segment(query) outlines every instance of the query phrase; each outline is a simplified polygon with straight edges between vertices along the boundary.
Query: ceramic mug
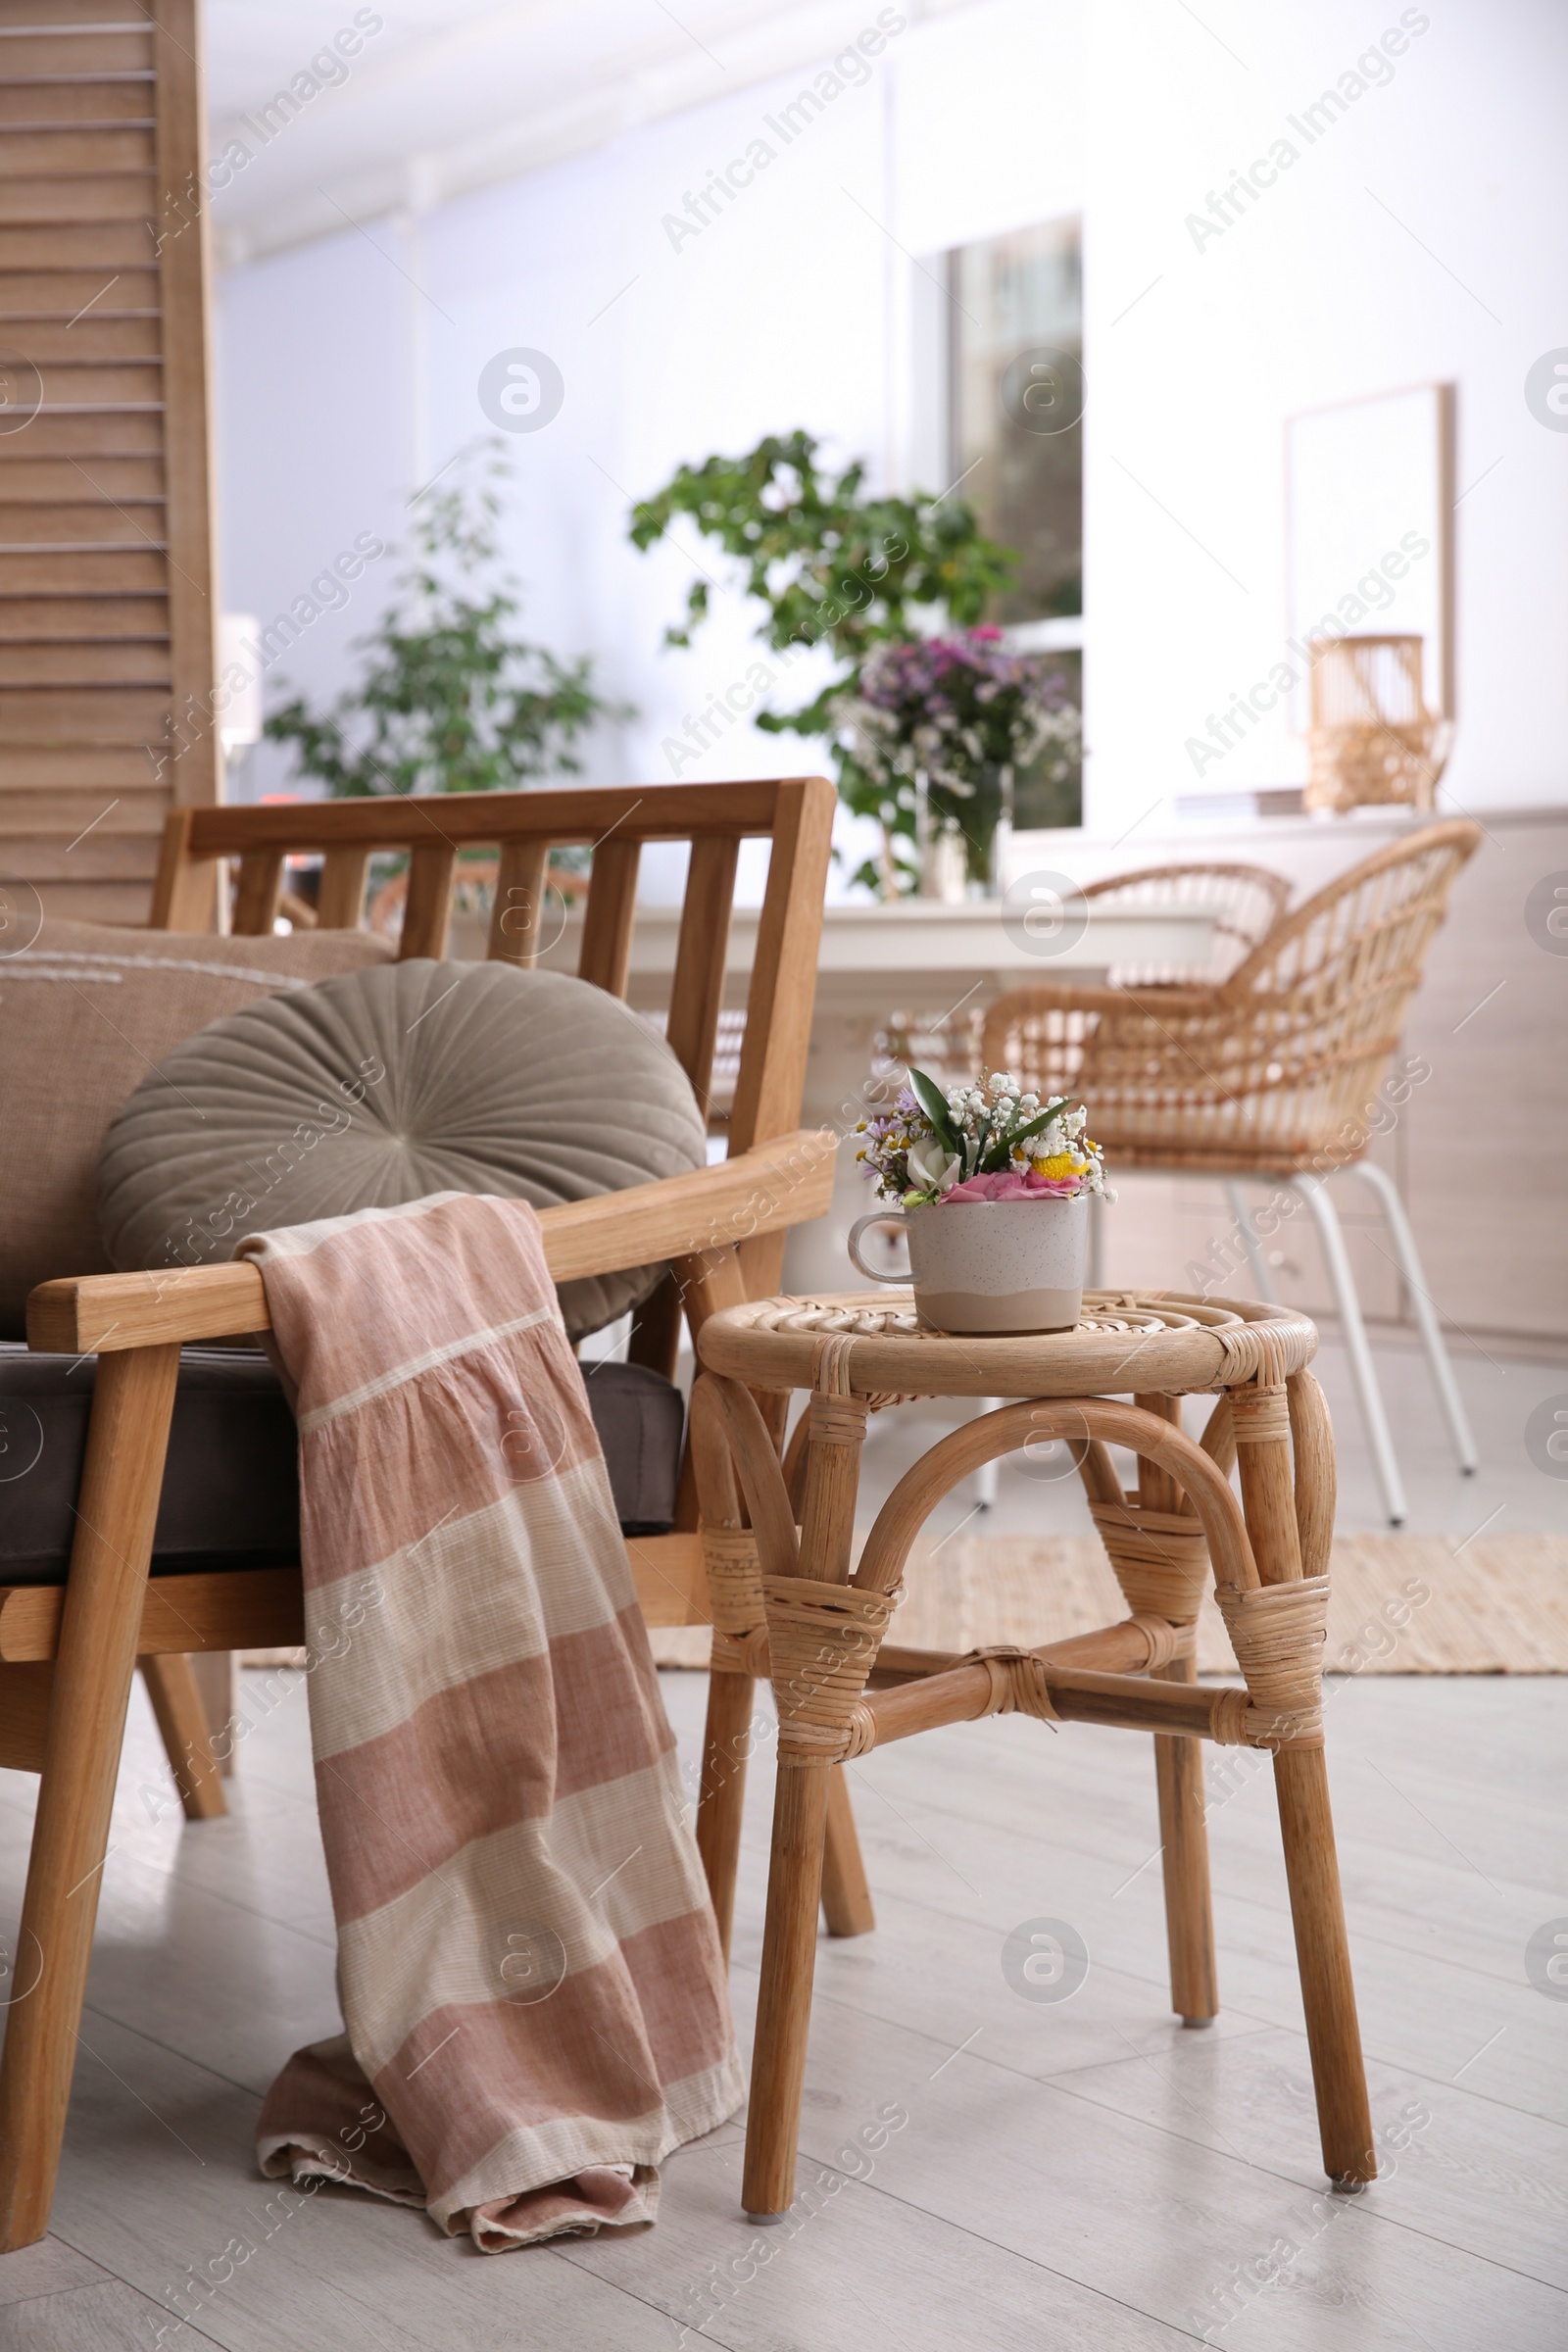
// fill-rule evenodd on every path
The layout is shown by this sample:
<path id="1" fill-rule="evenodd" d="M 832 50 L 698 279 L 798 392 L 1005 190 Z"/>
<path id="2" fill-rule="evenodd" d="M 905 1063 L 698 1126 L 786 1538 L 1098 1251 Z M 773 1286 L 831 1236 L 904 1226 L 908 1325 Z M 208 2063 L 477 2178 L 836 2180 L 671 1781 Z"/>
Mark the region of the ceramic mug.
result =
<path id="1" fill-rule="evenodd" d="M 883 1209 L 858 1219 L 848 1238 L 849 1254 L 858 1271 L 871 1281 L 906 1283 L 911 1276 L 877 1273 L 859 1255 L 859 1236 L 873 1224 L 897 1224 L 906 1229 L 917 1315 L 923 1328 L 969 1336 L 1018 1336 L 1073 1329 L 1080 1318 L 1087 1257 L 1089 1204 L 1087 1195 L 1072 1198 L 926 1204 L 910 1210 Z"/>

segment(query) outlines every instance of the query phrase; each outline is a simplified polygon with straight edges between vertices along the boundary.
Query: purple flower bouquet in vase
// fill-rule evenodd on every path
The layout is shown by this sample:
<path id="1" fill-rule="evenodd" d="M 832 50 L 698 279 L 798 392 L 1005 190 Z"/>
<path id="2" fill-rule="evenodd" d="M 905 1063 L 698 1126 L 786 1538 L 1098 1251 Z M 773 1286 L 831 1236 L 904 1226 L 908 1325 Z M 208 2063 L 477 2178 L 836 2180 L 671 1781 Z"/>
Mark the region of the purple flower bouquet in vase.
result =
<path id="1" fill-rule="evenodd" d="M 956 635 L 897 641 L 876 647 L 864 662 L 856 691 L 837 698 L 832 710 L 840 732 L 860 768 L 889 794 L 913 792 L 920 896 L 948 900 L 1000 894 L 1005 886 L 1014 776 L 1052 745 L 1074 757 L 1081 737 L 1081 715 L 1049 657 L 1008 652 L 997 627 L 978 627 Z"/>

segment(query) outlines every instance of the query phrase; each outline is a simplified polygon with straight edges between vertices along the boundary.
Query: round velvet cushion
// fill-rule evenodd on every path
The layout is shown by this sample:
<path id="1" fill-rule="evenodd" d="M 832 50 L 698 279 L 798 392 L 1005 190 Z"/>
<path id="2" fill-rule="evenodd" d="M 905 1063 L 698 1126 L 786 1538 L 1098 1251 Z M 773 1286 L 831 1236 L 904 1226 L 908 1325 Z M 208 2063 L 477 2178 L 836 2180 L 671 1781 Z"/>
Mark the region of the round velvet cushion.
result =
<path id="1" fill-rule="evenodd" d="M 118 1270 L 224 1260 L 244 1235 L 455 1191 L 522 1198 L 540 1208 L 691 1171 L 706 1160 L 706 1127 L 685 1073 L 658 1034 L 616 999 L 579 979 L 494 962 L 476 964 L 412 959 L 346 974 L 306 990 L 263 1000 L 215 1021 L 170 1053 L 110 1124 L 99 1164 L 99 1217 L 108 1257 Z M 574 1339 L 604 1326 L 647 1298 L 662 1269 L 651 1267 L 575 1280 L 560 1290 L 567 1330 Z"/>

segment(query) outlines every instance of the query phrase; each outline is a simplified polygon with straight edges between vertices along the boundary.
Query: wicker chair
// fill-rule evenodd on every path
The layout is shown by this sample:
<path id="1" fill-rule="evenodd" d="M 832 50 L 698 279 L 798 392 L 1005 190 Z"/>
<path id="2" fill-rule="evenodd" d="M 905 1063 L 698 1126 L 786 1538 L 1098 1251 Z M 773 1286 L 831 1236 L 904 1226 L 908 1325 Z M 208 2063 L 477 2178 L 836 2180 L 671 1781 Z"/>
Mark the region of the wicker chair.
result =
<path id="1" fill-rule="evenodd" d="M 1195 977 L 1213 986 L 1225 980 L 1268 933 L 1283 912 L 1290 894 L 1289 882 L 1267 869 L 1244 863 L 1217 862 L 1164 865 L 1107 877 L 1082 887 L 1082 898 L 1094 902 L 1097 912 L 1175 906 L 1202 906 L 1216 911 L 1208 970 L 1195 975 L 1191 966 L 1112 966 L 1107 977 L 1111 986 L 1126 987 L 1191 984 Z"/>
<path id="2" fill-rule="evenodd" d="M 1450 887 L 1482 837 L 1470 822 L 1448 819 L 1387 846 L 1278 921 L 1225 980 L 1209 987 L 1075 988 L 1069 984 L 1014 990 L 995 1002 L 986 1019 L 982 1050 L 985 1067 L 1016 1069 L 1040 1094 L 1070 1092 L 1091 1103 L 1096 1135 L 1114 1166 L 1205 1174 L 1223 1179 L 1253 1282 L 1269 1301 L 1277 1297 L 1255 1218 L 1244 1205 L 1239 1179 L 1276 1178 L 1309 1207 L 1319 1233 L 1388 1516 L 1396 1525 L 1405 1517 L 1404 1495 L 1342 1230 L 1324 1179 L 1345 1168 L 1367 1180 L 1379 1196 L 1460 1468 L 1472 1472 L 1478 1459 L 1402 1202 L 1387 1173 L 1364 1158 L 1378 1097 L 1432 939 L 1444 918 Z M 1221 1244 L 1213 1266 L 1216 1283 L 1232 1270 Z"/>

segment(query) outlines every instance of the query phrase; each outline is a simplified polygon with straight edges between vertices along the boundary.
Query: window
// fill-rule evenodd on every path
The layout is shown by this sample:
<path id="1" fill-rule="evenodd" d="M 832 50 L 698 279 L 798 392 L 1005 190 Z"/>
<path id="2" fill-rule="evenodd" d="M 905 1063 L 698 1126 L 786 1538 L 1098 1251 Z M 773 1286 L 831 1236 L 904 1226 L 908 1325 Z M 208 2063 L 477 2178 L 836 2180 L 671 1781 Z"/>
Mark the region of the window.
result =
<path id="1" fill-rule="evenodd" d="M 1082 703 L 1083 404 L 1081 226 L 1077 218 L 1031 226 L 949 251 L 946 260 L 946 479 L 976 511 L 984 531 L 1019 553 L 1017 579 L 989 615 L 1019 649 L 1050 651 L 1059 663 L 1076 703 Z M 1022 828 L 1081 822 L 1082 769 L 1063 774 L 1058 761 L 1052 777 L 1037 771 L 1015 780 L 1015 822 Z"/>

